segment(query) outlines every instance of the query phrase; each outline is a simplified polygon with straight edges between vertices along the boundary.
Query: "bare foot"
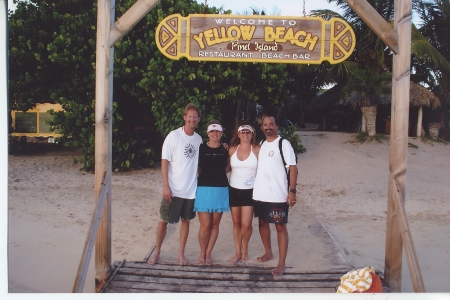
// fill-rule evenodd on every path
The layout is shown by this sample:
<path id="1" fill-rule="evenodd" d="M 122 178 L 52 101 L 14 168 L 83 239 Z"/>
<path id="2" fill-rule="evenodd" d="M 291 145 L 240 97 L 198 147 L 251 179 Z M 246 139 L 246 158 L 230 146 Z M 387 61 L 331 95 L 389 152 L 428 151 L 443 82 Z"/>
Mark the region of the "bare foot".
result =
<path id="1" fill-rule="evenodd" d="M 205 256 L 201 255 L 200 255 L 198 259 L 198 263 L 203 264 L 207 263 L 206 262 Z"/>
<path id="2" fill-rule="evenodd" d="M 211 265 L 213 262 L 211 255 L 207 255 L 205 261 L 205 262 L 207 265 Z"/>
<path id="3" fill-rule="evenodd" d="M 264 255 L 257 258 L 257 259 L 259 262 L 263 262 L 273 259 L 273 254 L 271 253 L 265 253 Z"/>
<path id="4" fill-rule="evenodd" d="M 282 266 L 278 265 L 272 272 L 272 275 L 275 276 L 279 276 L 283 274 L 285 269 L 285 267 L 283 264 Z"/>
<path id="5" fill-rule="evenodd" d="M 235 254 L 232 258 L 228 260 L 231 264 L 236 264 L 241 258 L 241 256 L 237 254 Z"/>
<path id="6" fill-rule="evenodd" d="M 183 266 L 188 264 L 188 260 L 185 258 L 184 254 L 179 254 L 179 263 L 182 267 Z"/>
<path id="7" fill-rule="evenodd" d="M 151 256 L 150 257 L 147 262 L 148 265 L 154 265 L 158 260 L 160 256 L 160 251 L 159 251 L 155 249 Z"/>

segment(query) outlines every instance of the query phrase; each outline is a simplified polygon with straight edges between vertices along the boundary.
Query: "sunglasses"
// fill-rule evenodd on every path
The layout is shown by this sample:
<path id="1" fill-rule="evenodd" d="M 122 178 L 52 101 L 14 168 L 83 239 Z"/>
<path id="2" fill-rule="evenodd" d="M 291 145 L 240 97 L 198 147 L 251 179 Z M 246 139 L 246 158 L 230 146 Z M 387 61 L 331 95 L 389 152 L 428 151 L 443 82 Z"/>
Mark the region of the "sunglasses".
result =
<path id="1" fill-rule="evenodd" d="M 243 131 L 239 133 L 243 134 L 250 134 L 253 132 L 247 131 Z"/>

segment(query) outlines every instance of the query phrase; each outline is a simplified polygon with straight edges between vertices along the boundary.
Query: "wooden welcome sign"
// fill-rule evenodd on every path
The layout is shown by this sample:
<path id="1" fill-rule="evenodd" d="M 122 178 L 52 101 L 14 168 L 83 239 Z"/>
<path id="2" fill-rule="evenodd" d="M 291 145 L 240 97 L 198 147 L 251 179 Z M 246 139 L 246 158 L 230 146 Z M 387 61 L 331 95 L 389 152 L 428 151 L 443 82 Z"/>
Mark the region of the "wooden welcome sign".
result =
<path id="1" fill-rule="evenodd" d="M 350 56 L 355 46 L 355 36 L 351 26 L 341 19 L 333 18 L 329 22 L 319 17 L 252 16 L 238 15 L 220 15 L 196 14 L 183 17 L 178 14 L 167 16 L 159 25 L 156 31 L 156 42 L 159 49 L 166 57 L 177 60 L 185 56 L 188 60 L 203 61 L 218 61 L 284 63 L 309 64 L 318 64 L 326 60 L 333 64 L 340 63 Z"/>

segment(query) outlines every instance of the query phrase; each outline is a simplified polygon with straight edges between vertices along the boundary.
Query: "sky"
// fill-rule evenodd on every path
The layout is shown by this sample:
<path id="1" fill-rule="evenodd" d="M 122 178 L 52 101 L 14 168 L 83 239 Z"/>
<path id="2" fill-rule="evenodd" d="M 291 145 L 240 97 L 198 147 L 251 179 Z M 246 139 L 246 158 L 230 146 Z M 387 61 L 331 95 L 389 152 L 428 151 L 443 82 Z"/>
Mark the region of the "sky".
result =
<path id="1" fill-rule="evenodd" d="M 268 14 L 272 14 L 274 6 L 277 6 L 277 11 L 281 11 L 281 15 L 286 16 L 303 16 L 303 0 L 280 0 L 276 1 L 262 0 L 206 0 L 208 5 L 218 7 L 224 6 L 225 10 L 232 10 L 234 14 L 241 14 L 247 11 L 251 11 L 252 8 L 263 10 Z M 331 9 L 337 11 L 337 7 L 333 4 L 329 4 L 327 0 L 305 0 L 305 6 L 306 14 L 309 14 L 309 10 L 322 9 Z M 8 0 L 8 7 L 10 10 L 13 6 L 13 0 Z M 195 0 L 199 3 L 204 3 L 205 0 Z"/>
<path id="2" fill-rule="evenodd" d="M 219 7 L 223 6 L 225 10 L 232 10 L 234 14 L 242 14 L 246 11 L 251 11 L 251 8 L 263 10 L 268 14 L 273 14 L 274 9 L 272 8 L 276 7 L 276 11 L 280 11 L 282 16 L 303 16 L 303 0 L 280 0 L 276 1 L 270 0 L 206 0 L 208 5 L 208 6 L 213 7 L 211 6 Z M 305 7 L 306 15 L 308 15 L 311 10 L 324 9 L 328 9 L 336 11 L 339 11 L 336 5 L 328 3 L 328 0 L 305 0 Z M 198 3 L 203 3 L 205 0 L 197 0 Z"/>

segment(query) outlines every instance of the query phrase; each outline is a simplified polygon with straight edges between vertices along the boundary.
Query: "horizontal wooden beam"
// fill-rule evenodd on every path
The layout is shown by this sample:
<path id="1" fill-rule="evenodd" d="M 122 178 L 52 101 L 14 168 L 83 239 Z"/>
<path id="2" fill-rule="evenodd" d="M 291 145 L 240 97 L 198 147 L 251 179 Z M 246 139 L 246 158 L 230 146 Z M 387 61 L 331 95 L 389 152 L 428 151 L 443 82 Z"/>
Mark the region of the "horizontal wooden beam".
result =
<path id="1" fill-rule="evenodd" d="M 113 45 L 134 27 L 154 6 L 160 2 L 160 0 L 138 0 L 135 4 L 126 11 L 124 15 L 119 18 L 113 25 L 110 30 L 109 43 L 109 47 L 115 46 Z"/>
<path id="2" fill-rule="evenodd" d="M 348 5 L 360 16 L 363 20 L 377 35 L 391 50 L 395 54 L 399 54 L 398 34 L 384 18 L 365 0 L 345 0 Z"/>

